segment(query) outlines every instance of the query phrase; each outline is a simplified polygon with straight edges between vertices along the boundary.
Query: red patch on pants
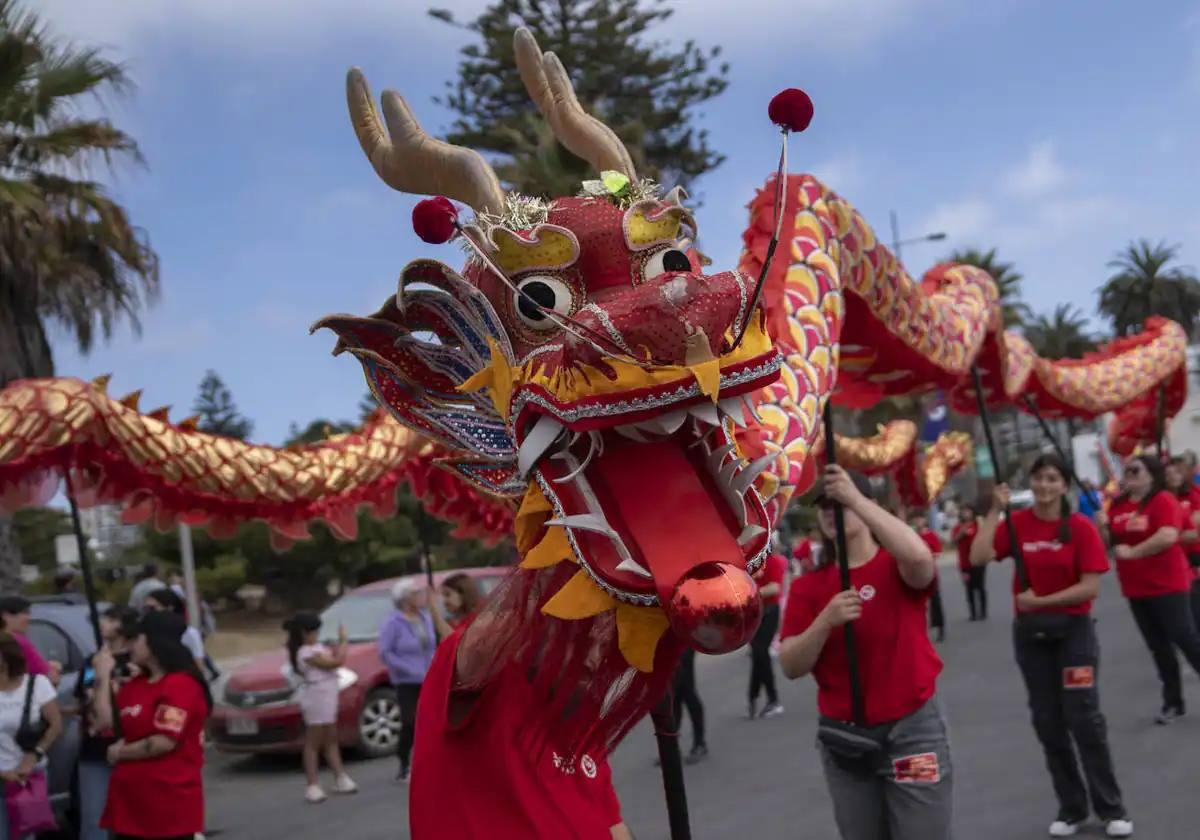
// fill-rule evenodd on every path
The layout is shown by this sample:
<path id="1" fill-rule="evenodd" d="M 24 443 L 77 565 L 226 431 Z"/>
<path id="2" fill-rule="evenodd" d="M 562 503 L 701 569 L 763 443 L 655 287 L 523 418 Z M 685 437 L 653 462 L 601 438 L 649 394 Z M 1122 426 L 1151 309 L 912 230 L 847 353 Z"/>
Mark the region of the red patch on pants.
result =
<path id="1" fill-rule="evenodd" d="M 892 760 L 894 780 L 898 783 L 914 784 L 918 783 L 933 784 L 940 781 L 940 769 L 936 753 L 930 752 L 897 758 Z"/>
<path id="2" fill-rule="evenodd" d="M 1068 667 L 1063 669 L 1063 687 L 1067 689 L 1088 689 L 1094 687 L 1095 681 L 1095 674 L 1093 666 L 1079 666 L 1075 667 Z"/>

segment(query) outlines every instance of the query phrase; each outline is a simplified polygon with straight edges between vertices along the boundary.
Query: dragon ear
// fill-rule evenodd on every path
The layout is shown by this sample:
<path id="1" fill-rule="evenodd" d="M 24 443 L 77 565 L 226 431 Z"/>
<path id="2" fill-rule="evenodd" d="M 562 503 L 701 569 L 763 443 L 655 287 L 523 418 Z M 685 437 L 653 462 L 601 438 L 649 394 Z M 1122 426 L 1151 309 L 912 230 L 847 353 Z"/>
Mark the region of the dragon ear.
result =
<path id="1" fill-rule="evenodd" d="M 371 391 L 399 422 L 455 451 L 481 452 L 498 460 L 515 460 L 515 448 L 489 398 L 479 393 L 463 393 L 459 387 L 477 371 L 490 363 L 492 346 L 511 358 L 511 344 L 496 313 L 484 295 L 444 265 L 431 261 L 417 261 L 404 270 L 399 293 L 368 319 L 337 314 L 320 320 L 312 329 L 329 328 L 339 335 L 334 354 L 349 351 L 361 361 Z"/>

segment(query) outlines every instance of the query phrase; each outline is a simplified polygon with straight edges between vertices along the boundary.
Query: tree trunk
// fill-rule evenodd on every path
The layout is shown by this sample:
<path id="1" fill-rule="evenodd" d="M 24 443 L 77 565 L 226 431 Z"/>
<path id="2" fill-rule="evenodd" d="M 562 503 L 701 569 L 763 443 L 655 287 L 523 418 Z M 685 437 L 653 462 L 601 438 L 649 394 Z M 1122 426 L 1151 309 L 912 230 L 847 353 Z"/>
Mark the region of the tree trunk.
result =
<path id="1" fill-rule="evenodd" d="M 31 302 L 23 298 L 9 278 L 0 276 L 0 390 L 16 379 L 53 375 L 53 361 L 40 318 Z M 0 592 L 15 592 L 21 588 L 21 573 L 22 558 L 10 517 L 0 512 Z"/>

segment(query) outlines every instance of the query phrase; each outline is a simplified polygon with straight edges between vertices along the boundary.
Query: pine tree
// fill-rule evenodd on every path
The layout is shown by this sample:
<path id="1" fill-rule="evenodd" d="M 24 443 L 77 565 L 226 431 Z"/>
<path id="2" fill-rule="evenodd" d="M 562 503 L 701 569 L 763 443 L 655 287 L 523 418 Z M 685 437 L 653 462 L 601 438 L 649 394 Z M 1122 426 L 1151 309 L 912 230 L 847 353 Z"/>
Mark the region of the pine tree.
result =
<path id="1" fill-rule="evenodd" d="M 209 369 L 200 384 L 197 397 L 192 410 L 200 419 L 197 426 L 199 430 L 207 433 L 245 440 L 252 432 L 254 423 L 239 413 L 235 405 L 230 391 L 215 371 Z"/>
<path id="2" fill-rule="evenodd" d="M 475 33 L 481 41 L 463 48 L 458 80 L 447 83 L 447 95 L 437 100 L 459 115 L 447 140 L 490 154 L 499 177 L 516 191 L 537 196 L 575 195 L 583 179 L 594 177 L 586 164 L 559 145 L 531 102 L 513 65 L 513 29 L 523 24 L 533 32 L 543 50 L 555 52 L 569 71 L 582 107 L 613 129 L 629 149 L 639 174 L 669 186 L 687 185 L 725 160 L 709 146 L 707 130 L 695 126 L 696 108 L 726 90 L 728 64 L 720 60 L 721 47 L 701 48 L 689 39 L 676 47 L 646 37 L 648 32 L 674 13 L 659 0 L 495 0 L 471 23 L 459 23 L 447 9 L 430 9 L 430 16 Z"/>

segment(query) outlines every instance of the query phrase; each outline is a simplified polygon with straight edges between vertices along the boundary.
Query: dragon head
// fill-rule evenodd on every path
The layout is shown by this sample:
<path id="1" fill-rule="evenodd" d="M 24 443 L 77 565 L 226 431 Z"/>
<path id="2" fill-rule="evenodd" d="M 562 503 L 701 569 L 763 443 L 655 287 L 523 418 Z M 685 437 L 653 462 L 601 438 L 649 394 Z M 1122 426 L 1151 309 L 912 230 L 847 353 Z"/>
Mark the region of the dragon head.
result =
<path id="1" fill-rule="evenodd" d="M 750 575 L 767 555 L 772 520 L 755 488 L 756 476 L 778 457 L 739 445 L 738 431 L 754 421 L 750 395 L 777 380 L 782 361 L 752 300 L 755 280 L 737 271 L 706 273 L 695 246 L 696 225 L 679 189 L 667 194 L 637 177 L 630 155 L 612 131 L 581 109 L 563 66 L 551 52 L 543 54 L 528 31 L 518 30 L 514 41 L 518 68 L 531 97 L 563 145 L 598 170 L 600 180 L 583 182 L 580 195 L 543 200 L 505 193 L 479 153 L 425 135 L 398 93 L 384 92 L 382 121 L 361 73 L 351 70 L 347 94 L 358 139 L 376 171 L 395 190 L 457 199 L 475 211 L 473 223 L 456 227 L 470 255 L 462 273 L 432 260 L 417 260 L 402 272 L 398 293 L 372 318 L 333 316 L 318 323 L 339 333 L 338 347 L 359 357 L 373 392 L 398 420 L 456 452 L 441 465 L 482 489 L 519 501 L 515 535 L 524 571 L 554 576 L 553 586 L 539 588 L 539 615 L 576 622 L 606 616 L 624 668 L 643 673 L 670 671 L 669 657 L 685 645 L 713 653 L 743 645 L 757 627 L 762 605 Z"/>

